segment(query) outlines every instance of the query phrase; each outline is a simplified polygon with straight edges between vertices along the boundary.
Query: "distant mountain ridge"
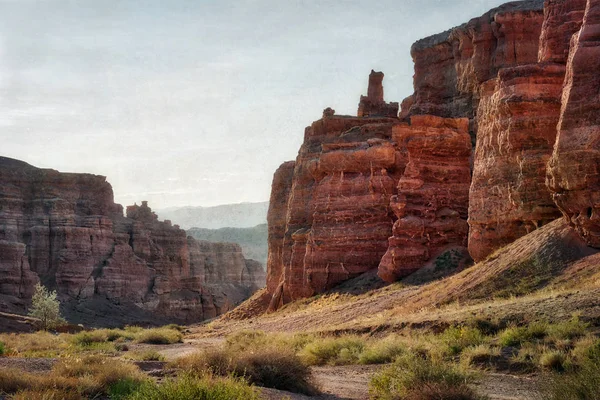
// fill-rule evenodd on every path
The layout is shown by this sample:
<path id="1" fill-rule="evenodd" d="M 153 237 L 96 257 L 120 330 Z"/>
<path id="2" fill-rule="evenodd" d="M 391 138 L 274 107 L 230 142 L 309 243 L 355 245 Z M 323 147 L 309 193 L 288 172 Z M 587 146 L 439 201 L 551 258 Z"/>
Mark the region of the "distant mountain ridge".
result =
<path id="1" fill-rule="evenodd" d="M 186 230 L 192 228 L 218 229 L 227 227 L 238 228 L 252 228 L 267 222 L 267 215 L 269 202 L 228 204 L 211 207 L 172 207 L 155 211 L 161 219 L 169 220 Z"/>
<path id="2" fill-rule="evenodd" d="M 241 246 L 244 257 L 250 259 L 258 261 L 265 267 L 268 253 L 268 233 L 267 224 L 262 224 L 251 228 L 234 228 L 228 227 L 216 229 L 196 228 L 187 229 L 187 234 L 198 240 L 213 242 L 225 242 L 236 243 Z"/>

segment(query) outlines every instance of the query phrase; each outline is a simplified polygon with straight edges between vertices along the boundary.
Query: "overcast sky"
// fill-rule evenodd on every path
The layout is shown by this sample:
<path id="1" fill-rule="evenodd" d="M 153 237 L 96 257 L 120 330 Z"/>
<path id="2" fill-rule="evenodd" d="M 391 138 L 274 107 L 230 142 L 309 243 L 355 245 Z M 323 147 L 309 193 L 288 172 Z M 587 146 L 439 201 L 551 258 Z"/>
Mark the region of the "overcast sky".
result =
<path id="1" fill-rule="evenodd" d="M 323 109 L 330 106 L 340 114 L 355 114 L 360 94 L 365 93 L 370 69 L 385 71 L 385 95 L 387 101 L 400 101 L 411 93 L 413 68 L 409 47 L 417 39 L 454 27 L 502 3 L 498 0 L 393 0 L 387 1 L 213 0 L 0 0 L 0 155 L 20 159 L 34 165 L 69 172 L 88 172 L 107 176 L 114 189 L 116 201 L 125 205 L 148 199 L 152 208 L 189 205 L 211 205 L 268 200 L 273 172 L 282 162 L 295 158 L 303 138 L 304 127 L 320 117 Z"/>

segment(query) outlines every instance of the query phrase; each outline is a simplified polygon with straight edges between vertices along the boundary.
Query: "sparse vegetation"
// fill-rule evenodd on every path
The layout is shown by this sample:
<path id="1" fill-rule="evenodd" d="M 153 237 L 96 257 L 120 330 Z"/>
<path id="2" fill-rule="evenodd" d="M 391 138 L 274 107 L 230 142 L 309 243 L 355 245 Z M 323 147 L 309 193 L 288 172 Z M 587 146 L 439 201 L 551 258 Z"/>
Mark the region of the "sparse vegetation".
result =
<path id="1" fill-rule="evenodd" d="M 251 383 L 261 386 L 307 394 L 313 394 L 317 391 L 310 381 L 310 370 L 291 349 L 271 346 L 254 347 L 252 350 L 239 353 L 229 351 L 225 349 L 205 351 L 178 359 L 175 365 L 184 371 L 193 373 L 200 376 L 207 374 L 212 374 L 220 376 L 231 376 L 242 377 Z"/>
<path id="2" fill-rule="evenodd" d="M 135 341 L 139 343 L 156 344 L 170 344 L 182 342 L 183 336 L 179 330 L 166 327 L 161 328 L 157 328 L 144 330 L 137 333 L 135 337 Z"/>
<path id="3" fill-rule="evenodd" d="M 124 397 L 125 400 L 259 400 L 258 392 L 241 379 L 229 377 L 225 378 L 216 378 L 209 375 L 200 377 L 193 375 L 185 374 L 174 379 L 170 379 L 160 384 L 152 382 L 146 382 L 138 388 L 132 393 Z"/>
<path id="4" fill-rule="evenodd" d="M 410 354 L 406 354 L 398 358 L 395 363 L 376 374 L 371 381 L 370 392 L 373 399 L 390 400 L 394 399 L 403 400 L 432 400 L 436 399 L 443 400 L 461 399 L 470 400 L 481 399 L 467 384 L 472 380 L 472 376 L 460 370 L 455 366 L 442 362 L 435 362 L 430 359 Z"/>

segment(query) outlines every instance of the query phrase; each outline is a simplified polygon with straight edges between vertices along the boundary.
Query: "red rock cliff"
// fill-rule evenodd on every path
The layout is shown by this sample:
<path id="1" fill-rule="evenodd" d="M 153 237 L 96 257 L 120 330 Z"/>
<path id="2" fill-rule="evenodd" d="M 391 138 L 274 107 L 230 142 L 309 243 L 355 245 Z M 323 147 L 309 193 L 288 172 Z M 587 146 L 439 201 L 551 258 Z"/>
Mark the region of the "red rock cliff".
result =
<path id="1" fill-rule="evenodd" d="M 74 322 L 107 324 L 132 323 L 137 321 L 160 322 L 169 320 L 187 322 L 211 318 L 226 311 L 248 296 L 264 283 L 264 272 L 259 265 L 243 258 L 240 247 L 234 244 L 202 243 L 187 237 L 185 232 L 169 222 L 160 222 L 145 202 L 140 206 L 129 207 L 125 218 L 121 206 L 114 203 L 112 189 L 103 176 L 84 174 L 68 174 L 46 169 L 39 169 L 15 160 L 0 158 L 0 289 L 0 306 L 7 311 L 23 311 L 30 298 L 34 284 L 39 281 L 58 292 L 68 318 Z"/>
<path id="2" fill-rule="evenodd" d="M 571 225 L 575 227 L 589 245 L 600 248 L 600 89 L 600 0 L 588 0 L 582 27 L 572 38 L 562 99 L 562 105 L 558 127 L 558 135 L 548 170 L 548 186 L 552 190 L 554 200 Z"/>
<path id="3" fill-rule="evenodd" d="M 399 119 L 375 120 L 364 117 L 386 114 L 381 73 L 370 73 L 368 95 L 361 97 L 357 118 L 335 116 L 331 108 L 324 111 L 324 118 L 306 129 L 305 140 L 295 164 L 289 164 L 276 175 L 273 196 L 279 200 L 272 207 L 268 289 L 272 309 L 296 298 L 312 295 L 373 267 L 384 249 L 383 236 L 392 233 L 379 264 L 379 275 L 390 282 L 425 266 L 446 249 L 463 249 L 468 239 L 469 254 L 478 261 L 493 251 L 560 216 L 562 211 L 592 245 L 600 246 L 600 234 L 598 188 L 598 122 L 593 113 L 598 114 L 598 0 L 533 0 L 507 3 L 463 25 L 414 43 L 411 52 L 415 65 L 414 94 L 403 101 Z M 466 135 L 468 131 L 475 150 L 473 156 Z M 546 184 L 547 163 L 551 160 Z"/>

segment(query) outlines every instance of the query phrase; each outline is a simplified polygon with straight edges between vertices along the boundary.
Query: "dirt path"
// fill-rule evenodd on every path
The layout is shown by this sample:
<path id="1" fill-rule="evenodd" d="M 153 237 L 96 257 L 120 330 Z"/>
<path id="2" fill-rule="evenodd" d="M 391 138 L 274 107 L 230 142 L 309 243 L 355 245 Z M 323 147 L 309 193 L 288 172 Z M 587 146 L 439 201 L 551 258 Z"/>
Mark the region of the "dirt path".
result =
<path id="1" fill-rule="evenodd" d="M 164 345 L 136 344 L 131 344 L 129 347 L 129 351 L 141 352 L 150 350 L 158 353 L 165 357 L 165 361 L 172 361 L 176 359 L 199 351 L 204 349 L 220 347 L 224 342 L 224 338 L 202 338 L 198 339 L 185 339 L 183 343 Z"/>

